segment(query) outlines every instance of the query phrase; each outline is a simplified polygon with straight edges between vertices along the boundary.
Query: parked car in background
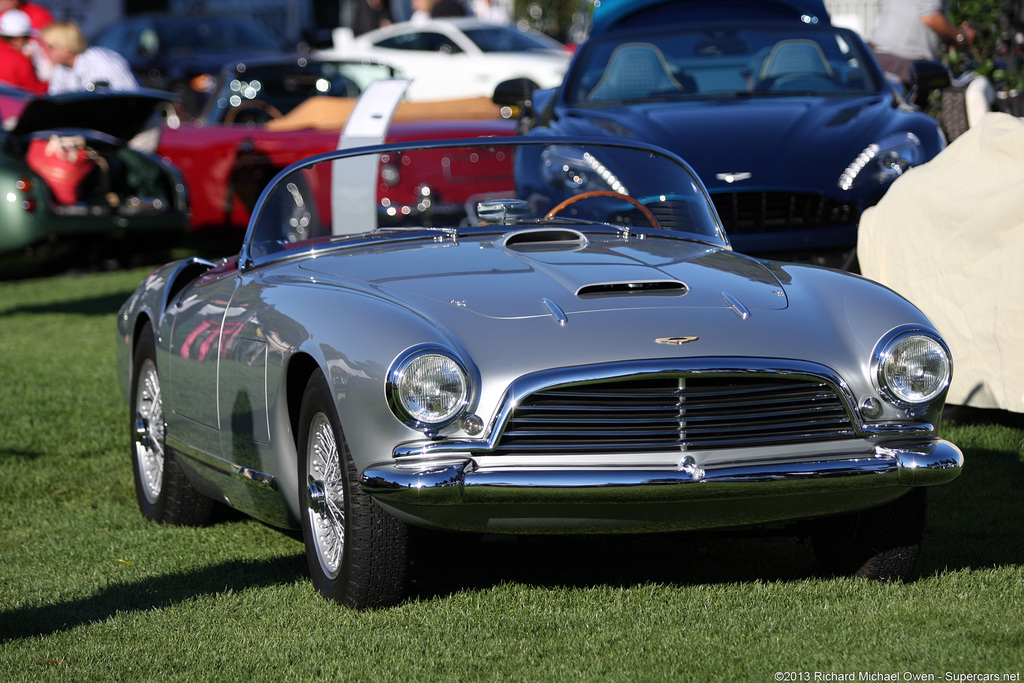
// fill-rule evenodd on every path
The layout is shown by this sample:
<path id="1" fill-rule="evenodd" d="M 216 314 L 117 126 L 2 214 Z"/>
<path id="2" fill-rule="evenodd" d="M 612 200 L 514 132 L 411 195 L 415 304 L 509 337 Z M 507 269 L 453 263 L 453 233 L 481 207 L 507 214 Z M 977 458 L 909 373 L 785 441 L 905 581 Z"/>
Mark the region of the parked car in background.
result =
<path id="1" fill-rule="evenodd" d="M 114 50 L 127 59 L 141 86 L 170 91 L 178 95 L 187 113 L 194 114 L 199 111 L 216 75 L 224 64 L 234 60 L 242 60 L 261 56 L 284 55 L 294 51 L 294 46 L 290 46 L 261 21 L 251 16 L 207 14 L 187 15 L 152 13 L 127 16 L 109 25 L 92 38 L 91 43 Z"/>
<path id="2" fill-rule="evenodd" d="M 373 83 L 390 80 L 395 70 L 374 60 L 288 57 L 280 59 L 236 62 L 222 71 L 215 93 L 201 116 L 164 129 L 157 151 L 181 169 L 191 194 L 192 233 L 202 242 L 232 243 L 237 250 L 256 200 L 266 183 L 285 167 L 298 160 L 337 148 L 345 125 L 361 93 Z M 445 101 L 401 102 L 389 120 L 388 139 L 393 141 L 487 136 L 509 136 L 515 133 L 516 121 L 500 117 L 500 108 L 486 97 Z M 461 202 L 465 197 L 465 178 L 435 176 L 418 180 L 400 172 L 400 166 L 392 166 L 381 184 L 380 201 L 399 216 L 427 207 L 436 212 L 440 202 Z M 457 172 L 462 163 L 456 159 L 453 169 Z"/>
<path id="3" fill-rule="evenodd" d="M 0 144 L 0 203 L 0 254 L 16 254 L 57 243 L 84 259 L 99 238 L 123 237 L 126 250 L 144 251 L 162 244 L 170 244 L 187 234 L 190 215 L 186 190 L 179 170 L 158 156 L 131 148 L 127 143 L 150 123 L 157 107 L 171 107 L 172 96 L 165 92 L 142 90 L 134 92 L 81 92 L 25 100 L 12 128 L 4 132 Z"/>
<path id="4" fill-rule="evenodd" d="M 147 276 L 117 315 L 118 372 L 134 435 L 130 450 L 138 504 L 144 517 L 167 524 L 204 525 L 217 504 L 229 505 L 269 524 L 302 532 L 313 583 L 325 597 L 359 608 L 392 604 L 403 596 L 415 528 L 498 534 L 640 533 L 749 527 L 810 536 L 823 570 L 880 579 L 911 577 L 925 528 L 927 488 L 958 477 L 962 453 L 937 433 L 952 366 L 945 343 L 925 316 L 893 291 L 846 272 L 755 259 L 732 250 L 701 181 L 679 157 L 658 147 L 616 139 L 515 136 L 379 145 L 329 152 L 300 161 L 279 174 L 260 196 L 239 254 L 214 262 L 193 259 L 173 262 Z M 476 185 L 457 213 L 388 215 L 379 200 L 379 177 L 387 172 L 415 178 L 458 176 Z M 599 171 L 609 187 L 598 190 L 576 180 Z M 537 177 L 554 186 L 538 192 Z"/>
<path id="5" fill-rule="evenodd" d="M 356 98 L 374 81 L 398 76 L 399 72 L 393 67 L 380 60 L 345 58 L 319 58 L 306 54 L 230 61 L 219 71 L 209 90 L 209 96 L 203 109 L 197 117 L 200 124 L 262 123 L 283 116 L 311 98 L 318 97 Z"/>
<path id="6" fill-rule="evenodd" d="M 378 58 L 400 69 L 412 82 L 407 97 L 416 101 L 458 99 L 483 96 L 491 97 L 497 84 L 507 79 L 524 78 L 543 88 L 553 87 L 560 83 L 571 56 L 565 46 L 544 34 L 512 25 L 496 25 L 469 18 L 454 18 L 429 21 L 401 22 L 352 38 L 349 28 L 335 29 L 334 47 L 322 54 L 334 56 L 353 56 Z"/>
<path id="7" fill-rule="evenodd" d="M 857 225 L 864 208 L 874 205 L 901 173 L 934 157 L 946 143 L 937 121 L 906 104 L 893 90 L 864 41 L 853 31 L 832 26 L 821 0 L 740 0 L 724 3 L 701 0 L 606 0 L 595 9 L 592 35 L 578 50 L 561 86 L 543 92 L 516 81 L 498 87 L 494 101 L 522 109 L 521 132 L 528 135 L 578 134 L 648 141 L 663 145 L 686 159 L 704 180 L 735 248 L 748 254 L 806 259 L 849 268 L 855 267 Z M 924 70 L 918 72 L 922 89 L 948 85 L 948 71 Z"/>

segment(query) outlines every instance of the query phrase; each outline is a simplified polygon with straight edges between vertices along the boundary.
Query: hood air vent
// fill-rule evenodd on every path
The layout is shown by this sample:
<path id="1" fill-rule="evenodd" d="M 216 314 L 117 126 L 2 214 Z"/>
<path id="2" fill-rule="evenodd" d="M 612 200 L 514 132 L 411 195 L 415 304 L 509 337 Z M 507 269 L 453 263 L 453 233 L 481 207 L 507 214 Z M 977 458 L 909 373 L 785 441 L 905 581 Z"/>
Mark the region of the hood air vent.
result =
<path id="1" fill-rule="evenodd" d="M 576 292 L 577 296 L 582 298 L 608 296 L 627 296 L 637 294 L 675 296 L 685 295 L 688 291 L 688 287 L 683 283 L 676 280 L 659 280 L 655 281 L 640 281 L 597 283 L 583 286 Z"/>

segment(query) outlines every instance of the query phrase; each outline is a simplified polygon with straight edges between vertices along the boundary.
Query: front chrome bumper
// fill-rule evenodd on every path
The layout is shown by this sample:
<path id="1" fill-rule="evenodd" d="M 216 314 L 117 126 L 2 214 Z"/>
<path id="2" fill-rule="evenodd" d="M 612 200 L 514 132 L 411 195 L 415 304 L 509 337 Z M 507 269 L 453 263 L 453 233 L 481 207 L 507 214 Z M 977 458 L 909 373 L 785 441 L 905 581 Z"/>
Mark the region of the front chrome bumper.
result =
<path id="1" fill-rule="evenodd" d="M 759 524 L 817 517 L 875 507 L 901 496 L 911 487 L 939 485 L 954 480 L 963 468 L 963 453 L 949 441 L 937 439 L 876 447 L 858 457 L 730 465 L 706 469 L 690 465 L 674 469 L 499 467 L 481 466 L 477 460 L 463 456 L 408 462 L 386 462 L 367 467 L 361 475 L 361 487 L 396 515 L 415 524 L 457 530 L 517 532 L 621 531 L 625 532 L 699 529 Z"/>

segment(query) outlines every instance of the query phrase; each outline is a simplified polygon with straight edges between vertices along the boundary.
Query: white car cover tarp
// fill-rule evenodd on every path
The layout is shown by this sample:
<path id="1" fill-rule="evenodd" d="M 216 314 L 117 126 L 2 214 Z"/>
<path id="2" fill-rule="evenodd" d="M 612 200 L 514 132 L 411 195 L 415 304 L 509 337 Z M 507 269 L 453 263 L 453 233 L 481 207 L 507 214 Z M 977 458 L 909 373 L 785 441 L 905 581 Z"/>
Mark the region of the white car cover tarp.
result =
<path id="1" fill-rule="evenodd" d="M 953 356 L 954 372 L 947 403 L 1024 412 L 1024 234 L 1024 121 L 1002 113 L 989 113 L 927 164 L 911 169 L 898 179 L 877 205 L 864 213 L 859 227 L 858 252 L 862 274 L 899 292 L 927 314 L 945 337 Z"/>

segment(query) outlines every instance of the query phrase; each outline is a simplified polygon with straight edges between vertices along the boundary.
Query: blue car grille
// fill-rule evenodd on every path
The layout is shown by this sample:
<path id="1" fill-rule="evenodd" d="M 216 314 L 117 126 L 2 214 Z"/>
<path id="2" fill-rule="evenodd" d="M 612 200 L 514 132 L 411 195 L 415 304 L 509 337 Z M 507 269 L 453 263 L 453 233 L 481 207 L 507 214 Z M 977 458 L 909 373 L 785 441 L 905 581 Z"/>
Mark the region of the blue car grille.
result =
<path id="1" fill-rule="evenodd" d="M 836 392 L 826 382 L 782 377 L 708 376 L 664 377 L 618 380 L 555 387 L 532 393 L 515 407 L 498 442 L 498 453 L 564 452 L 601 453 L 657 452 L 731 448 L 806 443 L 855 437 L 851 420 Z"/>
<path id="2" fill-rule="evenodd" d="M 752 192 L 712 193 L 711 198 L 728 234 L 753 234 L 811 229 L 834 226 L 857 225 L 861 213 L 855 204 L 841 202 L 819 194 Z"/>

